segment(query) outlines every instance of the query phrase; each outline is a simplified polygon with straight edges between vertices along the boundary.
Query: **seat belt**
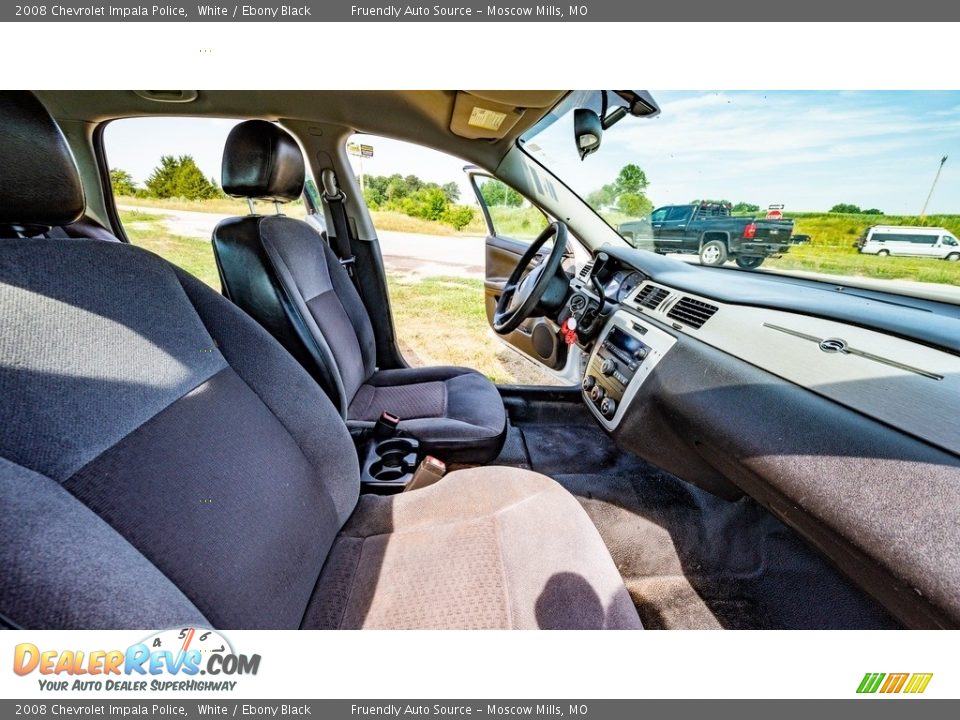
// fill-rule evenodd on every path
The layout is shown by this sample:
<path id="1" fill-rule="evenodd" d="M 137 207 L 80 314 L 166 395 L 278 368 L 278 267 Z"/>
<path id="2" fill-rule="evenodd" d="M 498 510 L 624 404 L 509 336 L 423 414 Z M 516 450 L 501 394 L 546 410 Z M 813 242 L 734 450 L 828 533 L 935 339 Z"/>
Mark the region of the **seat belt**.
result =
<path id="1" fill-rule="evenodd" d="M 355 257 L 352 252 L 351 239 L 348 220 L 344 203 L 345 195 L 339 186 L 334 171 L 328 168 L 323 170 L 321 174 L 323 189 L 323 195 L 329 209 L 333 222 L 335 235 L 331 240 L 331 247 L 359 292 L 360 290 L 355 268 Z"/>

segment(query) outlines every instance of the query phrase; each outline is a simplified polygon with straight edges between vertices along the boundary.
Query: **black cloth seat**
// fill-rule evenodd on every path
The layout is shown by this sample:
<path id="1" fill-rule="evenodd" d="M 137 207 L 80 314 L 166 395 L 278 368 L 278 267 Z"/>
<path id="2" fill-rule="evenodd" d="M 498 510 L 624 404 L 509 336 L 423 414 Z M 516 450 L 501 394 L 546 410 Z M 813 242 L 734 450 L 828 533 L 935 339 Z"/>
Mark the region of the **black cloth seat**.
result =
<path id="1" fill-rule="evenodd" d="M 225 295 L 273 334 L 324 388 L 351 426 L 371 426 L 384 410 L 401 418 L 400 429 L 419 439 L 424 450 L 450 462 L 483 463 L 494 459 L 502 446 L 506 430 L 505 408 L 494 384 L 474 370 L 448 367 L 377 370 L 375 338 L 369 315 L 354 285 L 334 253 L 310 224 L 280 215 L 251 215 L 223 220 L 214 231 L 212 242 Z M 305 168 L 302 153 L 294 138 L 274 123 L 252 119 L 237 126 L 228 137 L 223 157 L 222 178 L 223 190 L 232 196 L 286 203 L 302 196 Z"/>
<path id="2" fill-rule="evenodd" d="M 0 92 L 0 228 L 0 305 L 0 628 L 101 629 L 185 627 L 246 628 L 640 628 L 637 613 L 599 534 L 576 499 L 548 477 L 518 469 L 487 467 L 454 472 L 428 488 L 392 496 L 361 496 L 357 453 L 342 418 L 304 369 L 255 321 L 200 281 L 140 247 L 97 240 L 32 237 L 78 219 L 85 205 L 82 185 L 63 136 L 41 104 L 27 92 Z"/>

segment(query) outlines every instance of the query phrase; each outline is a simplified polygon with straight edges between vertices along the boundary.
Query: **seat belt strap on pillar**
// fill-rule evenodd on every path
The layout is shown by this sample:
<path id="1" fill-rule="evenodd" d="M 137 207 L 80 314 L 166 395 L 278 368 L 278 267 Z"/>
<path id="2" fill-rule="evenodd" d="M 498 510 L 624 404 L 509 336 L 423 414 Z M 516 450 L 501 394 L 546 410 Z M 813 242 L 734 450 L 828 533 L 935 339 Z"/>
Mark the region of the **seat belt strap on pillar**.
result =
<path id="1" fill-rule="evenodd" d="M 355 258 L 352 251 L 350 230 L 344 203 L 345 195 L 338 185 L 334 171 L 328 168 L 323 170 L 321 176 L 323 187 L 323 195 L 329 209 L 333 222 L 335 234 L 331 242 L 331 247 L 353 282 L 357 286 L 357 281 L 355 269 Z"/>

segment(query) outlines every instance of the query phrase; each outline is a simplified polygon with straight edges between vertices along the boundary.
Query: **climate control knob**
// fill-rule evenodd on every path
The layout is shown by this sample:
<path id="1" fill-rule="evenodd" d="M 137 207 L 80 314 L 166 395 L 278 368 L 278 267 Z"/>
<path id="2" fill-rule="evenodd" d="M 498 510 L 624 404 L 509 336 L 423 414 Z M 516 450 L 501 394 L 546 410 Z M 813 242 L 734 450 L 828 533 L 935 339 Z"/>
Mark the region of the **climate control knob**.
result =
<path id="1" fill-rule="evenodd" d="M 607 397 L 603 399 L 600 405 L 600 410 L 603 415 L 608 418 L 612 418 L 616 412 L 617 404 L 612 398 Z"/>
<path id="2" fill-rule="evenodd" d="M 616 371 L 617 367 L 616 363 L 611 359 L 608 358 L 603 361 L 600 368 L 602 373 L 607 376 L 612 375 Z"/>
<path id="3" fill-rule="evenodd" d="M 594 402 L 598 403 L 604 399 L 605 393 L 604 389 L 599 385 L 595 385 L 590 391 L 590 397 Z"/>
<path id="4" fill-rule="evenodd" d="M 593 387 L 595 386 L 596 382 L 595 378 L 591 375 L 585 375 L 585 376 L 582 382 L 582 389 L 586 392 L 590 392 Z"/>

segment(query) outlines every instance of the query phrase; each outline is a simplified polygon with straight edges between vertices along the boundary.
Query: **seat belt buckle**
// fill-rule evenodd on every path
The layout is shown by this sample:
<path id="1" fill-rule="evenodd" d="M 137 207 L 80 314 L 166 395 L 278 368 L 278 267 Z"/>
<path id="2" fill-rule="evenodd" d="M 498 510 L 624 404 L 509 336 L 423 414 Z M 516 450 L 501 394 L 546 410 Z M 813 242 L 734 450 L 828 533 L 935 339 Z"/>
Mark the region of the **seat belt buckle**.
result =
<path id="1" fill-rule="evenodd" d="M 340 265 L 348 269 L 355 264 L 355 256 L 349 256 L 351 257 L 339 259 Z"/>
<path id="2" fill-rule="evenodd" d="M 395 436 L 398 430 L 397 429 L 401 418 L 383 410 L 374 427 L 374 437 L 378 439 L 383 439 Z"/>
<path id="3" fill-rule="evenodd" d="M 436 483 L 446 475 L 446 464 L 428 454 L 418 466 L 411 479 L 404 488 L 403 492 L 406 492 L 424 488 Z"/>

